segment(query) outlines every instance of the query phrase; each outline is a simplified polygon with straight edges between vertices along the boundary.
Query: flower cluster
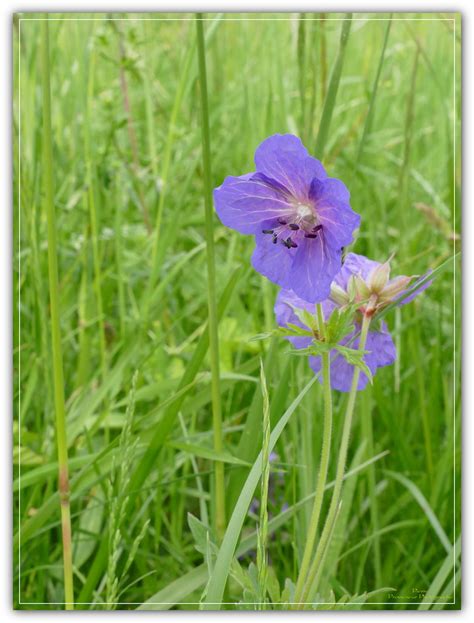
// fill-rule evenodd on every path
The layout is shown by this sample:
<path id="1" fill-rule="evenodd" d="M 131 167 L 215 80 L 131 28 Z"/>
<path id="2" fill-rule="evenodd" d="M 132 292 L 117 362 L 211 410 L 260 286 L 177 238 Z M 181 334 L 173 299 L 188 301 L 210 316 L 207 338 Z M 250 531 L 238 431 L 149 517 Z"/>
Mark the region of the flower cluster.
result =
<path id="1" fill-rule="evenodd" d="M 256 151 L 255 158 L 256 172 L 236 177 L 227 177 L 222 185 L 214 190 L 214 200 L 217 213 L 223 224 L 244 234 L 255 235 L 256 246 L 252 259 L 254 269 L 285 289 L 290 289 L 306 301 L 319 302 L 329 295 L 331 283 L 340 269 L 342 248 L 352 242 L 354 233 L 360 222 L 360 216 L 352 211 L 349 203 L 350 195 L 345 185 L 339 180 L 328 177 L 321 163 L 309 155 L 298 137 L 291 135 L 274 135 L 263 141 Z"/>
<path id="2" fill-rule="evenodd" d="M 342 249 L 353 241 L 354 232 L 360 225 L 360 216 L 351 209 L 349 191 L 340 180 L 328 177 L 321 163 L 309 154 L 297 136 L 277 134 L 266 139 L 257 149 L 255 156 L 256 171 L 237 177 L 227 177 L 222 185 L 214 190 L 214 200 L 217 213 L 223 224 L 242 233 L 255 235 L 256 247 L 251 260 L 255 269 L 281 287 L 274 308 L 279 326 L 307 329 L 298 310 L 315 314 L 315 303 L 321 303 L 326 320 L 337 309 L 351 309 L 351 328 L 339 341 L 339 345 L 357 349 L 363 316 L 374 318 L 390 304 L 407 304 L 430 284 L 430 279 L 401 276 L 390 279 L 390 261 L 381 264 L 360 255 L 349 253 L 342 264 Z M 362 358 L 367 371 L 374 375 L 377 369 L 394 363 L 396 350 L 386 324 L 382 322 L 371 324 Z M 349 391 L 352 379 L 353 363 L 338 352 L 331 351 L 331 385 L 336 390 Z M 296 348 L 309 348 L 315 337 L 302 331 L 301 335 L 287 337 Z M 320 373 L 321 357 L 310 355 L 309 362 L 315 373 Z M 369 377 L 362 372 L 359 377 L 358 389 L 364 389 Z"/>
<path id="3" fill-rule="evenodd" d="M 364 315 L 373 315 L 391 303 L 399 301 L 398 306 L 409 302 L 429 285 L 430 281 L 420 280 L 420 286 L 415 283 L 410 287 L 411 278 L 402 276 L 389 281 L 389 263 L 381 264 L 360 255 L 349 252 L 341 269 L 332 283 L 330 296 L 322 302 L 323 314 L 327 319 L 335 309 L 354 303 L 353 328 L 341 341 L 341 345 L 350 345 L 354 350 L 358 348 L 362 319 Z M 372 324 L 367 337 L 364 361 L 373 376 L 378 368 L 392 364 L 396 357 L 395 347 L 385 322 L 381 321 L 378 326 Z M 279 325 L 284 327 L 290 324 L 305 328 L 294 310 L 303 309 L 314 312 L 314 305 L 309 303 L 298 297 L 291 291 L 282 289 L 277 296 L 275 307 L 276 318 Z M 342 356 L 335 352 L 331 352 L 331 384 L 334 389 L 345 392 L 350 390 L 353 368 Z M 311 337 L 288 337 L 296 348 L 307 348 L 312 342 Z M 311 368 L 318 374 L 321 368 L 321 358 L 312 356 L 309 360 Z M 359 377 L 358 390 L 364 389 L 368 381 L 367 375 L 362 372 Z"/>

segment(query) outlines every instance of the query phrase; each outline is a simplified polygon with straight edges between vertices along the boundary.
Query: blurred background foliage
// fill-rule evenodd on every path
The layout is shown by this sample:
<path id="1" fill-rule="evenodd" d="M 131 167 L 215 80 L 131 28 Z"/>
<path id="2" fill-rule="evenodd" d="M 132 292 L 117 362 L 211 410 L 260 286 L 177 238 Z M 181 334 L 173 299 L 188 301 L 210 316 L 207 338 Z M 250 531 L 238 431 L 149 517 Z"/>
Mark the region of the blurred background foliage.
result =
<path id="1" fill-rule="evenodd" d="M 107 608 L 113 594 L 130 609 L 148 601 L 169 603 L 148 608 L 196 608 L 208 575 L 188 524 L 188 511 L 205 523 L 213 510 L 213 463 L 209 365 L 205 334 L 207 315 L 202 163 L 195 30 L 191 14 L 54 14 L 50 26 L 55 199 L 58 233 L 61 312 L 71 476 L 76 599 L 86 608 Z M 381 262 L 394 252 L 393 271 L 415 275 L 440 264 L 460 249 L 460 19 L 456 14 L 393 15 L 376 91 L 374 86 L 389 22 L 387 14 L 354 14 L 324 154 L 314 152 L 319 122 L 339 47 L 342 14 L 224 14 L 207 16 L 206 32 L 213 182 L 252 170 L 254 149 L 268 134 L 290 132 L 299 135 L 311 153 L 350 188 L 353 208 L 362 215 L 362 227 L 353 249 Z M 399 352 L 396 365 L 378 372 L 374 386 L 359 396 L 350 460 L 352 468 L 383 452 L 383 456 L 353 477 L 347 487 L 322 590 L 327 601 L 386 587 L 394 589 L 367 599 L 366 608 L 416 608 L 435 581 L 441 609 L 456 589 L 459 608 L 459 572 L 453 581 L 452 547 L 459 534 L 460 337 L 459 262 L 456 258 L 422 297 L 388 319 Z M 15 529 L 14 582 L 16 603 L 23 608 L 58 608 L 63 598 L 49 323 L 46 218 L 42 205 L 41 94 L 38 53 L 41 15 L 25 14 L 14 18 L 15 380 Z M 232 508 L 249 468 L 261 447 L 262 408 L 258 358 L 264 357 L 273 425 L 312 375 L 305 359 L 289 356 L 286 344 L 248 341 L 253 335 L 272 328 L 275 288 L 249 267 L 254 240 L 226 229 L 215 219 L 218 294 L 221 298 L 220 343 L 228 513 Z M 272 518 L 314 491 L 321 440 L 322 391 L 316 383 L 290 421 L 277 446 L 270 505 Z M 271 534 L 269 563 L 280 586 L 296 575 L 310 509 L 308 503 L 297 509 Z M 134 371 L 138 370 L 133 418 L 128 429 L 125 414 Z M 242 589 L 232 577 L 225 596 L 228 603 L 242 600 Z M 337 395 L 334 442 L 337 449 L 344 396 Z M 243 536 L 255 533 L 257 517 L 250 511 Z M 245 566 L 252 558 L 253 542 L 239 560 Z"/>

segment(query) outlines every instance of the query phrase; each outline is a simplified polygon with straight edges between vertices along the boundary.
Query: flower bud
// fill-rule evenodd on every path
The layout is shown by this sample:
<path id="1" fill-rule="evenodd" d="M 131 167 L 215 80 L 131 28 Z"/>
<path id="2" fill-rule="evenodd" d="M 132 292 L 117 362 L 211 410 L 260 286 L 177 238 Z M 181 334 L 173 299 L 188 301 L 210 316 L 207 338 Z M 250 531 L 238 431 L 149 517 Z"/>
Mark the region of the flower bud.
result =
<path id="1" fill-rule="evenodd" d="M 349 296 L 347 292 L 346 292 L 339 286 L 335 283 L 332 283 L 331 286 L 330 297 L 333 302 L 340 306 L 346 305 L 350 301 Z"/>
<path id="2" fill-rule="evenodd" d="M 390 273 L 390 266 L 388 261 L 384 263 L 379 265 L 370 272 L 367 283 L 369 290 L 373 293 L 379 294 L 383 289 L 386 285 L 388 281 Z"/>
<path id="3" fill-rule="evenodd" d="M 395 300 L 408 286 L 413 277 L 400 276 L 391 280 L 383 289 L 380 294 L 380 299 L 384 302 Z"/>
<path id="4" fill-rule="evenodd" d="M 356 295 L 356 299 L 361 300 L 366 300 L 370 298 L 371 292 L 366 282 L 358 275 L 354 275 L 354 286 Z"/>
<path id="5" fill-rule="evenodd" d="M 355 276 L 353 274 L 349 277 L 347 285 L 347 291 L 349 298 L 350 301 L 354 301 L 356 294 L 355 280 Z"/>

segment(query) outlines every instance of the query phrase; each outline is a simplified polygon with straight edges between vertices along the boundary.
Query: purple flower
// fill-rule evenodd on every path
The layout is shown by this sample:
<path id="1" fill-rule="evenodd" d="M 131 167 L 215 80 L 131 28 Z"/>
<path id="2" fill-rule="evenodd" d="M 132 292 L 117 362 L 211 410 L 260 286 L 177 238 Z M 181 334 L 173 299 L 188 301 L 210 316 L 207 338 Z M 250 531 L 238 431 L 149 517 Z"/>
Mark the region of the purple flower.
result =
<path id="1" fill-rule="evenodd" d="M 356 350 L 359 345 L 359 336 L 363 314 L 375 315 L 389 304 L 410 292 L 410 294 L 398 304 L 403 305 L 409 302 L 430 285 L 430 280 L 416 287 L 424 278 L 420 278 L 411 285 L 413 277 L 399 277 L 389 280 L 389 263 L 381 264 L 350 252 L 347 257 L 340 271 L 331 285 L 331 296 L 321 304 L 326 320 L 336 307 L 341 307 L 352 301 L 360 301 L 360 306 L 354 317 L 353 330 L 340 343 Z M 396 357 L 396 349 L 385 322 L 370 325 L 366 343 L 364 361 L 374 376 L 378 368 L 392 364 Z M 294 311 L 294 307 L 315 313 L 315 305 L 302 300 L 291 291 L 282 289 L 278 294 L 275 305 L 276 320 L 280 326 L 285 326 L 289 323 L 305 328 Z M 346 392 L 350 391 L 353 373 L 353 367 L 336 350 L 330 352 L 331 362 L 331 386 L 338 391 Z M 296 348 L 307 348 L 312 342 L 312 337 L 288 337 Z M 310 356 L 309 363 L 314 372 L 319 374 L 321 367 L 321 357 Z M 358 390 L 364 389 L 368 381 L 367 377 L 362 371 L 359 377 Z"/>
<path id="2" fill-rule="evenodd" d="M 256 235 L 256 247 L 251 260 L 254 268 L 272 281 L 310 302 L 322 301 L 329 296 L 330 286 L 340 267 L 341 259 L 341 248 L 352 242 L 354 230 L 359 226 L 360 216 L 352 210 L 349 203 L 350 195 L 345 185 L 338 179 L 328 178 L 321 162 L 309 155 L 299 138 L 289 134 L 283 135 L 277 134 L 268 138 L 260 144 L 255 153 L 256 172 L 236 177 L 227 177 L 221 186 L 214 190 L 214 202 L 219 217 L 223 224 L 242 233 Z"/>

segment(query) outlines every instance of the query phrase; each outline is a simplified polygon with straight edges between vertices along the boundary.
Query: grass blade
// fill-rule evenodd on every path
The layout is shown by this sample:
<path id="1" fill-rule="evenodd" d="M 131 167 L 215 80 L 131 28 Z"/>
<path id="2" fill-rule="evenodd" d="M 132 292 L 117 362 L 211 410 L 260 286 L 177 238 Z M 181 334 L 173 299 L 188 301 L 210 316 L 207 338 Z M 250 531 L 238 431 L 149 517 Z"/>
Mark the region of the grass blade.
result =
<path id="1" fill-rule="evenodd" d="M 429 610 L 435 597 L 441 593 L 446 595 L 446 591 L 442 589 L 443 585 L 450 574 L 454 572 L 457 566 L 461 552 L 461 534 L 452 549 L 447 555 L 437 574 L 430 585 L 418 609 L 419 610 Z M 455 580 L 453 575 L 453 585 Z M 460 570 L 458 574 L 460 577 Z"/>
<path id="2" fill-rule="evenodd" d="M 386 48 L 392 22 L 392 13 L 387 23 L 382 48 L 378 65 L 373 85 L 367 114 L 361 138 L 359 144 L 353 170 L 353 174 L 355 175 L 363 154 L 364 147 L 372 125 L 376 97 L 377 95 L 379 81 L 384 61 Z"/>
<path id="3" fill-rule="evenodd" d="M 344 62 L 345 53 L 351 27 L 352 19 L 352 14 L 347 12 L 342 27 L 338 54 L 331 76 L 329 86 L 325 100 L 315 147 L 315 153 L 321 160 L 323 157 L 335 104 Z"/>
<path id="4" fill-rule="evenodd" d="M 209 112 L 207 88 L 206 61 L 202 14 L 196 14 L 196 26 L 201 107 L 202 153 L 204 177 L 204 190 L 207 272 L 209 327 L 209 345 L 211 365 L 211 375 L 212 409 L 214 440 L 214 448 L 217 453 L 223 452 L 222 415 L 220 392 L 219 353 L 219 345 L 215 265 L 215 261 L 212 190 L 211 154 L 210 141 Z M 215 526 L 218 537 L 222 537 L 225 529 L 225 485 L 224 462 L 215 462 Z"/>
<path id="5" fill-rule="evenodd" d="M 201 607 L 204 610 L 215 610 L 215 606 L 220 607 L 229 571 L 244 521 L 249 507 L 262 473 L 262 453 L 261 451 L 247 478 L 228 524 L 217 558 L 212 576 L 211 575 L 205 600 Z M 316 381 L 314 376 L 293 401 L 281 418 L 270 435 L 269 452 L 271 452 L 289 420 L 301 401 Z"/>
<path id="6" fill-rule="evenodd" d="M 450 541 L 427 500 L 420 490 L 412 481 L 401 474 L 388 470 L 385 473 L 405 486 L 412 495 L 422 509 L 433 529 L 437 535 L 446 552 L 451 552 L 452 546 Z"/>
<path id="7" fill-rule="evenodd" d="M 44 200 L 48 231 L 48 260 L 52 348 L 57 451 L 58 455 L 58 483 L 61 513 L 64 589 L 65 606 L 67 610 L 73 609 L 74 601 L 72 555 L 72 544 L 68 456 L 64 387 L 63 357 L 61 342 L 58 273 L 56 218 L 54 200 L 53 164 L 52 145 L 50 67 L 49 54 L 49 23 L 45 19 L 42 23 L 41 49 L 43 104 L 43 160 L 44 182 Z"/>
<path id="8" fill-rule="evenodd" d="M 261 368 L 260 375 L 263 400 L 263 432 L 262 465 L 260 511 L 257 550 L 257 565 L 259 596 L 259 609 L 265 609 L 267 586 L 268 566 L 267 549 L 268 527 L 268 502 L 270 467 L 270 452 L 269 448 L 270 438 L 270 413 L 268 392 L 263 364 L 261 360 Z"/>

